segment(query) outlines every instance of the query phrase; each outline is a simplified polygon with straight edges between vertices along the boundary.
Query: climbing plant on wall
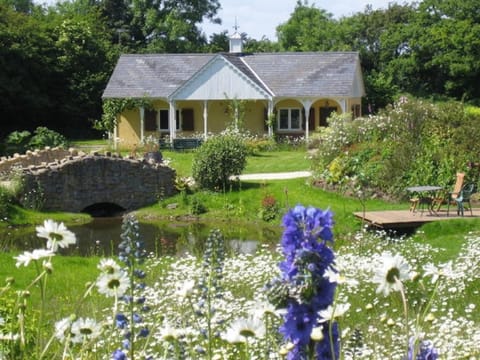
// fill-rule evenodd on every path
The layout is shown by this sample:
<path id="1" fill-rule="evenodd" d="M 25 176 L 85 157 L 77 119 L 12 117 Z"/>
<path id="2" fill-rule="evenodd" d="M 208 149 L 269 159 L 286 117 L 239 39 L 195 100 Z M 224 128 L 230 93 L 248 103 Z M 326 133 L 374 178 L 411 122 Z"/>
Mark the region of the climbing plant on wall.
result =
<path id="1" fill-rule="evenodd" d="M 94 123 L 94 128 L 98 130 L 104 130 L 102 131 L 112 132 L 117 124 L 117 116 L 124 111 L 140 107 L 144 107 L 146 109 L 152 109 L 152 104 L 151 100 L 144 98 L 139 99 L 137 98 L 123 98 L 121 99 L 107 99 L 103 101 L 102 110 L 103 108 L 102 118 Z"/>

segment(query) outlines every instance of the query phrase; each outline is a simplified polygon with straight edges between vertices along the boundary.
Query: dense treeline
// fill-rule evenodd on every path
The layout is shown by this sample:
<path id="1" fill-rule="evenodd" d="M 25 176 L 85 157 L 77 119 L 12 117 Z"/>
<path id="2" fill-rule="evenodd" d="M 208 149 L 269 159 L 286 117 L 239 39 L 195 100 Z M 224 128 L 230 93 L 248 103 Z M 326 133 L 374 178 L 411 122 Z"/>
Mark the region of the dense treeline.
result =
<path id="1" fill-rule="evenodd" d="M 120 53 L 175 52 L 215 52 L 228 50 L 227 31 L 211 35 L 208 39 L 201 29 L 203 22 L 222 22 L 216 15 L 222 0 L 76 0 L 60 2 L 53 6 L 37 5 L 30 0 L 0 0 L 0 96 L 1 138 L 13 130 L 32 130 L 39 126 L 46 126 L 70 137 L 85 137 L 92 134 L 92 121 L 100 118 L 102 109 L 101 94 Z M 267 39 L 252 39 L 244 32 L 245 50 L 254 52 L 277 51 L 360 51 L 368 95 L 364 109 L 374 112 L 391 102 L 397 94 L 408 92 L 418 97 L 451 98 L 479 104 L 480 94 L 480 13 L 476 0 L 425 0 L 419 3 L 392 4 L 386 9 L 376 10 L 368 7 L 362 12 L 336 20 L 325 10 L 299 0 L 292 12 L 290 19 L 277 27 L 278 43 Z"/>

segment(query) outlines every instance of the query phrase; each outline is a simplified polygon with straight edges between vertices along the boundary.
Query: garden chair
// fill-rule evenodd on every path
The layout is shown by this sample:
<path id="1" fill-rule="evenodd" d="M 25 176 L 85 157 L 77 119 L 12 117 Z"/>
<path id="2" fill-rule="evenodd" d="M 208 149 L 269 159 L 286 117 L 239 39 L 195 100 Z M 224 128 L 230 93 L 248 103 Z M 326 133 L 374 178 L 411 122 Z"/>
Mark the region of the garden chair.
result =
<path id="1" fill-rule="evenodd" d="M 452 192 L 448 192 L 442 196 L 435 198 L 432 203 L 432 210 L 436 205 L 436 211 L 438 212 L 443 204 L 447 203 L 447 216 L 449 213 L 449 209 L 450 205 L 456 205 L 455 199 L 457 198 L 461 191 L 463 187 L 464 182 L 465 174 L 460 172 L 456 174 L 456 181 Z"/>
<path id="2" fill-rule="evenodd" d="M 469 183 L 463 187 L 460 193 L 456 198 L 455 201 L 457 205 L 457 215 L 461 215 L 463 218 L 464 214 L 464 203 L 467 203 L 470 210 L 472 217 L 473 213 L 470 198 L 471 200 L 471 195 L 474 194 L 475 190 L 475 184 Z"/>

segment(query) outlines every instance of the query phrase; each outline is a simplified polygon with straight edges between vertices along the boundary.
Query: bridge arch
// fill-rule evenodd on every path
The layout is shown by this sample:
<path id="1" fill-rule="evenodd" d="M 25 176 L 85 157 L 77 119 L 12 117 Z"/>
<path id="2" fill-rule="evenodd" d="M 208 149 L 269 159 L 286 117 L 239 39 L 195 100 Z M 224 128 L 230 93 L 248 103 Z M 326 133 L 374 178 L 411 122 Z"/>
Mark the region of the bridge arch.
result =
<path id="1" fill-rule="evenodd" d="M 124 213 L 126 209 L 113 202 L 102 202 L 100 203 L 95 203 L 90 205 L 86 207 L 82 210 L 80 212 L 89 214 L 94 217 L 111 217 L 120 215 Z"/>
<path id="2" fill-rule="evenodd" d="M 175 170 L 162 164 L 148 161 L 121 157 L 116 155 L 101 155 L 93 154 L 71 157 L 50 164 L 24 169 L 25 199 L 32 191 L 43 197 L 43 210 L 54 211 L 82 212 L 89 209 L 95 204 L 113 204 L 119 208 L 129 211 L 155 203 L 160 196 L 171 196 L 176 192 L 174 184 L 176 175 Z"/>

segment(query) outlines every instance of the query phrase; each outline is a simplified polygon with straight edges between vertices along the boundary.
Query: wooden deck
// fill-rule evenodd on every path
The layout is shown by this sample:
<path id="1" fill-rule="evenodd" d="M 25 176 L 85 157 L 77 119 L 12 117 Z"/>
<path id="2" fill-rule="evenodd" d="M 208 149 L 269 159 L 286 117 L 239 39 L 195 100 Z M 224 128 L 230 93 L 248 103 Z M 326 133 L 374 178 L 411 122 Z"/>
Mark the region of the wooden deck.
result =
<path id="1" fill-rule="evenodd" d="M 355 212 L 354 215 L 358 218 L 362 219 L 371 226 L 387 229 L 414 228 L 430 222 L 451 220 L 452 219 L 465 219 L 480 218 L 480 208 L 472 208 L 473 216 L 471 215 L 469 210 L 465 210 L 464 217 L 457 216 L 456 212 L 456 208 L 450 210 L 449 216 L 447 216 L 447 211 L 442 209 L 435 214 L 430 214 L 427 209 L 423 213 L 420 211 L 412 212 L 408 210 L 373 211 L 369 212 Z"/>

